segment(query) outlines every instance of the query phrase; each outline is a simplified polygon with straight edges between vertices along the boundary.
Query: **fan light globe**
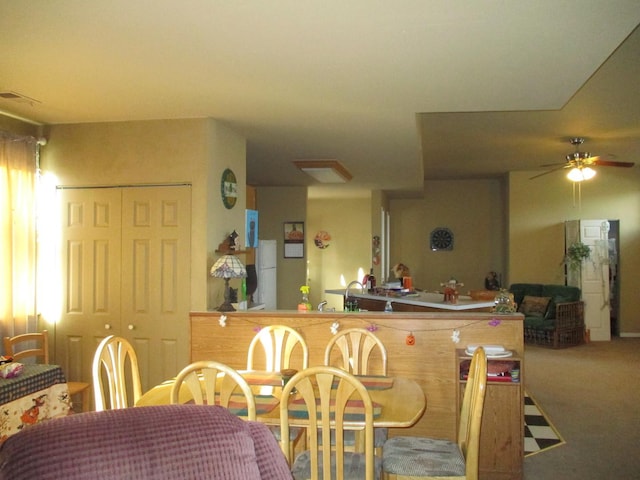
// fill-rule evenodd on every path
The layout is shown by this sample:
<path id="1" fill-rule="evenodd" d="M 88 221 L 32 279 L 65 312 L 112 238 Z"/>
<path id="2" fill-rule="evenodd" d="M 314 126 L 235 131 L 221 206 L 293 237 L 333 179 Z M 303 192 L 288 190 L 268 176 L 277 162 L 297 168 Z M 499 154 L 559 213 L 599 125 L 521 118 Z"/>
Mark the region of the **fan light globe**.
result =
<path id="1" fill-rule="evenodd" d="M 592 179 L 596 175 L 596 171 L 589 167 L 583 167 L 577 168 L 577 167 L 570 170 L 567 176 L 571 181 L 576 182 L 580 182 L 586 180 Z"/>

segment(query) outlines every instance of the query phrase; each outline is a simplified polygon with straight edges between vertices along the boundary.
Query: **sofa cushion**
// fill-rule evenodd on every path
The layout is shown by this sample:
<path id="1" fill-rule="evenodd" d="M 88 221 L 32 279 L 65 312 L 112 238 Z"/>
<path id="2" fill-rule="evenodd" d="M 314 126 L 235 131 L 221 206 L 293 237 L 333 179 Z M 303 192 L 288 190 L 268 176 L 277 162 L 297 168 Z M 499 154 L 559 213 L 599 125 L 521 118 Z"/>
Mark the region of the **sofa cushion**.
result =
<path id="1" fill-rule="evenodd" d="M 561 303 L 580 301 L 581 297 L 581 290 L 577 287 L 562 285 L 543 285 L 543 296 L 547 296 L 551 297 L 547 310 L 545 314 L 545 318 L 550 319 L 555 319 L 556 309 L 556 304 Z"/>
<path id="2" fill-rule="evenodd" d="M 546 312 L 550 301 L 550 297 L 541 297 L 535 296 L 525 295 L 522 302 L 518 307 L 518 311 L 523 314 L 527 317 L 539 317 L 543 318 Z"/>
<path id="3" fill-rule="evenodd" d="M 541 316 L 528 316 L 524 318 L 524 327 L 527 328 L 539 330 L 544 329 L 551 329 L 555 328 L 555 319 L 547 319 Z"/>
<path id="4" fill-rule="evenodd" d="M 96 478 L 96 472 L 103 479 L 139 478 L 150 479 L 186 479 L 219 478 L 245 480 L 262 479 L 261 470 L 274 473 L 273 478 L 287 478 L 288 470 L 287 463 L 275 439 L 265 425 L 250 426 L 251 422 L 246 422 L 234 416 L 222 407 L 193 405 L 164 405 L 82 413 L 37 424 L 7 439 L 0 449 L 0 478 L 64 479 L 69 480 Z M 254 437 L 258 433 L 260 440 L 254 444 Z M 257 454 L 267 458 L 258 459 Z"/>
<path id="5" fill-rule="evenodd" d="M 536 296 L 538 297 L 543 296 L 543 285 L 534 283 L 515 283 L 510 286 L 509 291 L 514 294 L 514 300 L 517 305 L 521 304 L 523 300 L 525 295 Z"/>
<path id="6" fill-rule="evenodd" d="M 560 296 L 567 299 L 566 301 L 579 301 L 581 298 L 581 292 L 580 288 L 572 286 L 562 285 L 551 285 L 544 285 L 541 296 L 546 296 L 551 297 Z"/>

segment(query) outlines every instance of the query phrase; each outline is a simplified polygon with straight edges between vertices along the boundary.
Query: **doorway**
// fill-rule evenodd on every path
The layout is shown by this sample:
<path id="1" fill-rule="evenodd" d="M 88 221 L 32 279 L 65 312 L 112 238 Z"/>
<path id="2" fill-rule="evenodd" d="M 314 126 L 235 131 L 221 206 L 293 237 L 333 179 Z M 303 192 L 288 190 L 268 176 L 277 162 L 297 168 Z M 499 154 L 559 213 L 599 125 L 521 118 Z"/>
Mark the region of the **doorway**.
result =
<path id="1" fill-rule="evenodd" d="M 608 239 L 609 262 L 610 314 L 611 336 L 619 336 L 620 330 L 618 315 L 619 309 L 619 297 L 620 285 L 619 264 L 620 260 L 619 235 L 620 229 L 619 220 L 609 220 L 610 229 Z"/>

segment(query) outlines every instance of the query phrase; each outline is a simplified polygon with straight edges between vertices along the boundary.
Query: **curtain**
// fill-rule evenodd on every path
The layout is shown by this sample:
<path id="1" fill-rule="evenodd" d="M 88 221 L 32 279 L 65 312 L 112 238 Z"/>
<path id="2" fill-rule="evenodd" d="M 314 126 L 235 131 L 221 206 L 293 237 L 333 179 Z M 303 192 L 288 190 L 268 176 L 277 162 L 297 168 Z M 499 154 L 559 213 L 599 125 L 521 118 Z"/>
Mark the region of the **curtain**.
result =
<path id="1" fill-rule="evenodd" d="M 0 323 L 0 336 L 10 336 L 26 332 L 31 318 L 35 320 L 36 310 L 36 176 L 37 167 L 36 163 L 37 141 L 32 137 L 18 137 L 0 131 Z"/>

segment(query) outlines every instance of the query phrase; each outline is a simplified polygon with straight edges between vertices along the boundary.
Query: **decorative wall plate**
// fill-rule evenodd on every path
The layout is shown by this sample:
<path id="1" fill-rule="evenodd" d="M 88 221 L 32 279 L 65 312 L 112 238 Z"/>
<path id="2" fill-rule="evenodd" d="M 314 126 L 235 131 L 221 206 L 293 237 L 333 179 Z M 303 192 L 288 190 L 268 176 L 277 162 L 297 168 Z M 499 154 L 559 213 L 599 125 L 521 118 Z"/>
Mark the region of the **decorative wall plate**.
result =
<path id="1" fill-rule="evenodd" d="M 331 239 L 331 237 L 329 233 L 325 231 L 320 231 L 315 235 L 314 240 L 315 246 L 321 249 L 325 249 L 325 248 L 329 247 L 329 242 Z"/>
<path id="2" fill-rule="evenodd" d="M 450 229 L 442 227 L 438 227 L 431 232 L 430 237 L 430 247 L 432 251 L 445 250 L 453 250 L 453 239 L 454 239 L 452 231 Z"/>
<path id="3" fill-rule="evenodd" d="M 224 206 L 228 209 L 230 209 L 234 207 L 237 201 L 238 192 L 237 191 L 237 181 L 235 175 L 232 170 L 227 168 L 224 171 L 221 178 L 221 195 Z"/>

